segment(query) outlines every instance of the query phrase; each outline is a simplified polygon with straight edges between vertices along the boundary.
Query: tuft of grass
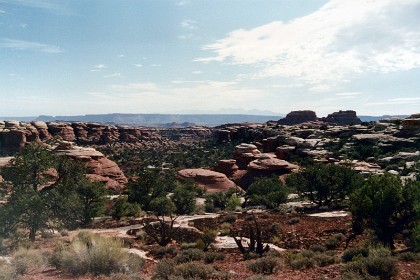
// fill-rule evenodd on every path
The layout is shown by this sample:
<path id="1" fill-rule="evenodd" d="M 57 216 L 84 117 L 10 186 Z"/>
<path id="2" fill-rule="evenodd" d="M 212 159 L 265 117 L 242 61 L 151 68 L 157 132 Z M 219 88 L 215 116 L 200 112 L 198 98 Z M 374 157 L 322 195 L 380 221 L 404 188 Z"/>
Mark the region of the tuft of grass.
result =
<path id="1" fill-rule="evenodd" d="M 195 261 L 203 260 L 205 253 L 201 250 L 200 249 L 192 248 L 193 249 L 189 249 L 181 251 L 179 255 L 175 258 L 175 261 L 178 263 L 184 263 L 188 262 Z"/>

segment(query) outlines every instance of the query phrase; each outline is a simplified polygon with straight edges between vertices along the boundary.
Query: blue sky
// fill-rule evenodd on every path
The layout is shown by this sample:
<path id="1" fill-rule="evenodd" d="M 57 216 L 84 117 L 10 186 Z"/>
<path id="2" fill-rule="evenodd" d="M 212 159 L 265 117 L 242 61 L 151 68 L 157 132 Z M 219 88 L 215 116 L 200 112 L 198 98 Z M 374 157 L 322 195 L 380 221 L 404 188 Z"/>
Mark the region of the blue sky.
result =
<path id="1" fill-rule="evenodd" d="M 420 0 L 193 0 L 55 0 L 0 0 L 0 116 L 68 115 L 112 113 L 269 113 L 287 113 L 292 110 L 313 109 L 320 117 L 337 110 L 354 109 L 361 115 L 408 114 L 420 112 Z"/>

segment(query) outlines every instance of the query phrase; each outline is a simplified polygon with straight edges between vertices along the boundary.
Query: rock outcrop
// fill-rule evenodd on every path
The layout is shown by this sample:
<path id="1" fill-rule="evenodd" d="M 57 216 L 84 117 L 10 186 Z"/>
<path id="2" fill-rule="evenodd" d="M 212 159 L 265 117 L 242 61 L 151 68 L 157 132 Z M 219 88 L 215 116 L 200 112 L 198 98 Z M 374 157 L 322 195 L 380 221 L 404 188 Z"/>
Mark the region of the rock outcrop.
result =
<path id="1" fill-rule="evenodd" d="M 306 122 L 317 121 L 317 117 L 315 112 L 310 110 L 303 110 L 301 111 L 292 111 L 286 115 L 286 117 L 278 121 L 278 124 L 283 125 L 294 125 Z"/>
<path id="2" fill-rule="evenodd" d="M 285 160 L 279 159 L 273 154 L 263 154 L 259 156 L 259 158 L 249 163 L 248 168 L 249 171 L 266 172 L 280 173 L 284 174 L 287 173 L 291 173 L 291 172 L 299 169 L 299 166 L 292 164 Z"/>
<path id="3" fill-rule="evenodd" d="M 225 174 L 205 169 L 198 168 L 196 169 L 183 169 L 178 172 L 178 177 L 182 180 L 192 179 L 196 182 L 198 186 L 205 190 L 209 193 L 218 192 L 225 192 L 232 188 L 238 188 L 233 181 L 229 180 Z"/>
<path id="4" fill-rule="evenodd" d="M 87 174 L 87 177 L 93 181 L 97 181 L 101 182 L 105 184 L 106 188 L 115 190 L 119 190 L 123 188 L 125 183 L 128 181 L 123 172 L 116 163 L 108 159 L 100 152 L 92 148 L 81 147 L 77 146 L 70 142 L 63 141 L 53 150 L 56 154 L 60 155 L 64 155 L 70 158 L 80 161 L 84 162 L 90 173 Z"/>
<path id="5" fill-rule="evenodd" d="M 32 122 L 4 121 L 0 122 L 0 151 L 4 151 L 10 153 L 18 152 L 27 142 L 44 142 L 53 138 L 59 140 L 69 141 L 84 145 L 101 145 L 119 142 L 135 143 L 141 141 L 155 140 L 159 141 L 161 137 L 151 129 L 135 127 L 106 125 L 97 123 L 86 123 L 76 122 L 72 123 L 60 122 L 52 122 L 46 123 L 39 121 Z"/>
<path id="6" fill-rule="evenodd" d="M 327 123 L 331 123 L 339 125 L 351 125 L 360 124 L 361 120 L 357 117 L 357 115 L 355 111 L 351 110 L 342 111 L 340 110 L 339 112 L 335 112 L 331 114 L 330 113 L 327 117 L 319 119 Z"/>
<path id="7" fill-rule="evenodd" d="M 420 113 L 418 114 L 414 114 L 409 117 L 402 120 L 401 122 L 402 126 L 400 131 L 399 134 L 405 136 L 413 136 L 420 135 Z"/>

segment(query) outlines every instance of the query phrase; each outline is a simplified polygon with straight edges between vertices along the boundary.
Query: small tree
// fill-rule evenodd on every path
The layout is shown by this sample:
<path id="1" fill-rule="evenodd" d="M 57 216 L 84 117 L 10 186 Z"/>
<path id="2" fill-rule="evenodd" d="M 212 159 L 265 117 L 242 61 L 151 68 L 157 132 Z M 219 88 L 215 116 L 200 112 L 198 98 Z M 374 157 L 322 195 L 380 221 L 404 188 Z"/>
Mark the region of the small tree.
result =
<path id="1" fill-rule="evenodd" d="M 48 222 L 51 216 L 51 212 L 49 207 L 48 188 L 45 188 L 48 183 L 46 179 L 45 174 L 49 168 L 54 167 L 55 159 L 46 148 L 35 144 L 28 144 L 15 156 L 10 165 L 3 170 L 4 179 L 12 184 L 4 183 L 2 188 L 7 188 L 6 192 L 11 194 L 6 203 L 2 208 L 0 212 L 1 216 L 0 219 L 3 225 L 3 234 L 10 233 L 20 227 L 28 228 L 30 240 L 35 240 L 36 233 L 40 230 L 48 227 Z"/>
<path id="2" fill-rule="evenodd" d="M 305 197 L 319 206 L 331 207 L 332 203 L 341 203 L 352 191 L 354 188 L 362 184 L 363 178 L 359 174 L 347 166 L 342 166 L 331 164 L 325 164 L 318 163 L 311 165 L 297 173 L 289 175 L 286 179 L 287 186 L 297 191 L 301 197 Z"/>
<path id="3" fill-rule="evenodd" d="M 176 214 L 190 214 L 194 212 L 196 207 L 196 199 L 197 187 L 193 181 L 187 181 L 185 184 L 176 183 L 171 199 L 174 204 L 176 208 Z"/>
<path id="4" fill-rule="evenodd" d="M 278 177 L 274 176 L 270 177 L 264 177 L 258 178 L 251 184 L 247 190 L 246 195 L 246 205 L 263 205 L 269 209 L 273 209 L 277 208 L 281 204 L 286 202 L 288 193 L 286 188 L 280 181 Z"/>
<path id="5" fill-rule="evenodd" d="M 350 208 L 353 218 L 353 228 L 356 233 L 361 233 L 364 229 L 369 228 L 373 230 L 377 239 L 387 246 L 393 246 L 394 236 L 406 228 L 413 228 L 415 219 L 415 205 L 418 201 L 419 185 L 414 183 L 403 186 L 400 177 L 388 173 L 378 176 L 371 175 L 366 182 L 359 188 L 354 191 L 350 198 L 351 203 Z"/>
<path id="6" fill-rule="evenodd" d="M 248 242 L 248 247 L 249 248 L 245 249 L 242 243 L 242 233 L 239 239 L 235 236 L 233 236 L 234 240 L 242 254 L 243 254 L 244 258 L 248 258 L 251 253 L 256 253 L 260 257 L 262 257 L 264 253 L 268 252 L 270 249 L 269 245 L 267 244 L 264 246 L 262 239 L 262 232 L 254 214 L 253 213 L 250 219 L 246 219 L 248 230 L 250 242 Z M 255 223 L 252 225 L 249 220 L 251 220 Z"/>
<path id="7" fill-rule="evenodd" d="M 153 199 L 166 195 L 166 190 L 165 185 L 159 173 L 155 170 L 143 170 L 138 173 L 138 178 L 134 181 L 129 182 L 128 186 L 129 192 L 128 201 L 132 203 L 139 203 L 142 209 L 146 210 L 150 210 L 150 204 Z"/>
<path id="8" fill-rule="evenodd" d="M 157 223 L 146 219 L 143 220 L 144 229 L 147 234 L 151 237 L 161 246 L 165 246 L 171 242 L 173 237 L 174 231 L 174 224 L 177 217 L 172 215 L 176 209 L 174 203 L 167 197 L 164 196 L 153 199 L 150 203 L 150 208 L 153 212 L 157 219 Z"/>

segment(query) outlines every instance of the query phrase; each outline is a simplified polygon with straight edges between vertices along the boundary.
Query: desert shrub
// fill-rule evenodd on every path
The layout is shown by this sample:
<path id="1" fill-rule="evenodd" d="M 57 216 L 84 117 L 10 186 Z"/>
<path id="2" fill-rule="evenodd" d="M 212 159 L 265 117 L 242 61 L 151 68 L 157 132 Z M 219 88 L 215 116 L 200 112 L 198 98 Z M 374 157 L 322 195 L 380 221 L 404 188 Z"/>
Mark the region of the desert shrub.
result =
<path id="1" fill-rule="evenodd" d="M 230 234 L 230 229 L 231 225 L 228 223 L 222 223 L 220 227 L 221 227 L 220 230 L 220 234 L 218 235 L 222 236 L 226 236 Z"/>
<path id="2" fill-rule="evenodd" d="M 294 217 L 290 219 L 286 222 L 291 225 L 299 223 L 300 219 L 298 217 Z"/>
<path id="3" fill-rule="evenodd" d="M 15 253 L 11 263 L 14 271 L 17 275 L 31 274 L 37 271 L 41 270 L 47 266 L 47 260 L 44 255 L 40 252 L 33 249 L 19 248 Z"/>
<path id="4" fill-rule="evenodd" d="M 206 252 L 204 256 L 204 259 L 205 263 L 209 264 L 214 262 L 215 261 L 223 260 L 225 259 L 225 255 L 223 253 L 213 252 Z"/>
<path id="5" fill-rule="evenodd" d="M 248 262 L 247 266 L 252 272 L 260 274 L 272 274 L 275 272 L 279 265 L 279 259 L 275 257 L 267 256 L 268 257 L 263 257 L 258 259 L 255 261 Z"/>
<path id="6" fill-rule="evenodd" d="M 152 279 L 157 279 L 155 280 L 162 279 L 169 279 L 170 276 L 174 274 L 176 264 L 174 260 L 170 259 L 164 259 L 158 263 L 155 267 L 153 277 L 152 275 Z"/>
<path id="7" fill-rule="evenodd" d="M 316 265 L 322 267 L 333 264 L 335 263 L 335 259 L 334 256 L 326 254 L 327 253 L 318 253 L 313 256 L 313 259 Z"/>
<path id="8" fill-rule="evenodd" d="M 82 275 L 90 272 L 91 273 L 97 275 L 108 275 L 112 273 L 136 271 L 144 265 L 145 261 L 140 257 L 129 253 L 123 249 L 123 244 L 121 240 L 111 238 L 107 238 L 96 235 L 81 233 L 78 237 L 73 240 L 69 245 L 65 246 L 62 244 L 57 246 L 53 254 L 52 263 L 58 267 L 74 275 Z"/>
<path id="9" fill-rule="evenodd" d="M 370 247 L 368 251 L 368 256 L 364 257 L 360 256 L 356 258 L 353 258 L 353 261 L 346 264 L 343 268 L 343 274 L 350 273 L 359 275 L 365 277 L 364 279 L 371 277 L 376 277 L 382 280 L 388 280 L 394 278 L 398 273 L 398 267 L 395 259 L 391 257 L 391 253 L 389 249 L 379 246 L 381 247 Z"/>
<path id="10" fill-rule="evenodd" d="M 162 247 L 160 246 L 156 248 L 153 248 L 151 251 L 152 255 L 153 255 L 158 258 L 172 258 L 176 256 L 177 256 L 178 252 L 177 248 L 173 246 L 166 247 Z"/>
<path id="11" fill-rule="evenodd" d="M 288 259 L 288 263 L 293 269 L 297 270 L 306 269 L 312 267 L 313 267 L 314 263 L 312 259 L 305 257 L 300 254 L 297 254 L 289 260 Z"/>
<path id="12" fill-rule="evenodd" d="M 175 275 L 180 276 L 181 276 L 186 279 L 210 279 L 215 273 L 214 269 L 210 266 L 198 263 L 183 263 L 181 264 L 176 266 L 175 273 Z"/>
<path id="13" fill-rule="evenodd" d="M 132 274 L 118 273 L 114 273 L 110 275 L 110 280 L 142 280 L 144 279 L 140 276 L 136 274 Z"/>
<path id="14" fill-rule="evenodd" d="M 420 253 L 409 252 L 405 252 L 398 255 L 398 259 L 402 260 L 403 261 L 411 262 L 418 261 L 420 260 Z"/>
<path id="15" fill-rule="evenodd" d="M 181 250 L 185 250 L 193 248 L 197 248 L 197 243 L 182 243 L 180 247 Z"/>
<path id="16" fill-rule="evenodd" d="M 349 262 L 353 260 L 353 258 L 357 256 L 366 257 L 368 256 L 368 248 L 364 247 L 356 247 L 354 248 L 350 248 L 344 251 L 342 257 L 343 262 Z"/>
<path id="17" fill-rule="evenodd" d="M 200 237 L 200 240 L 197 241 L 197 248 L 199 248 L 203 250 L 203 251 L 207 251 L 210 246 L 215 240 L 217 236 L 217 231 L 208 229 L 205 229 L 203 233 Z"/>
<path id="18" fill-rule="evenodd" d="M 270 232 L 274 234 L 280 233 L 279 232 L 281 228 L 281 225 L 278 223 L 273 223 L 270 227 Z"/>
<path id="19" fill-rule="evenodd" d="M 226 208 L 224 208 L 228 211 L 234 211 L 239 207 L 241 206 L 241 201 L 239 197 L 235 194 L 232 194 L 231 196 L 226 203 Z"/>
<path id="20" fill-rule="evenodd" d="M 345 238 L 346 237 L 342 234 L 336 234 L 326 240 L 325 245 L 326 248 L 331 250 L 332 249 L 336 249 Z"/>
<path id="21" fill-rule="evenodd" d="M 237 218 L 238 217 L 234 214 L 228 214 L 224 216 L 222 220 L 223 222 L 231 224 L 235 222 Z"/>
<path id="22" fill-rule="evenodd" d="M 257 274 L 259 275 L 254 275 L 247 278 L 245 279 L 248 280 L 268 280 L 268 278 L 263 275 Z"/>
<path id="23" fill-rule="evenodd" d="M 189 249 L 181 251 L 180 253 L 175 259 L 177 263 L 184 263 L 194 261 L 202 260 L 204 257 L 204 253 L 202 250 L 194 248 L 190 249 Z"/>
<path id="24" fill-rule="evenodd" d="M 17 276 L 13 270 L 11 266 L 3 264 L 0 263 L 0 280 L 16 280 L 17 278 Z"/>
<path id="25" fill-rule="evenodd" d="M 317 245 L 312 245 L 309 249 L 314 252 L 321 252 L 321 253 L 326 251 L 327 249 L 327 247 L 321 245 L 315 244 Z"/>

